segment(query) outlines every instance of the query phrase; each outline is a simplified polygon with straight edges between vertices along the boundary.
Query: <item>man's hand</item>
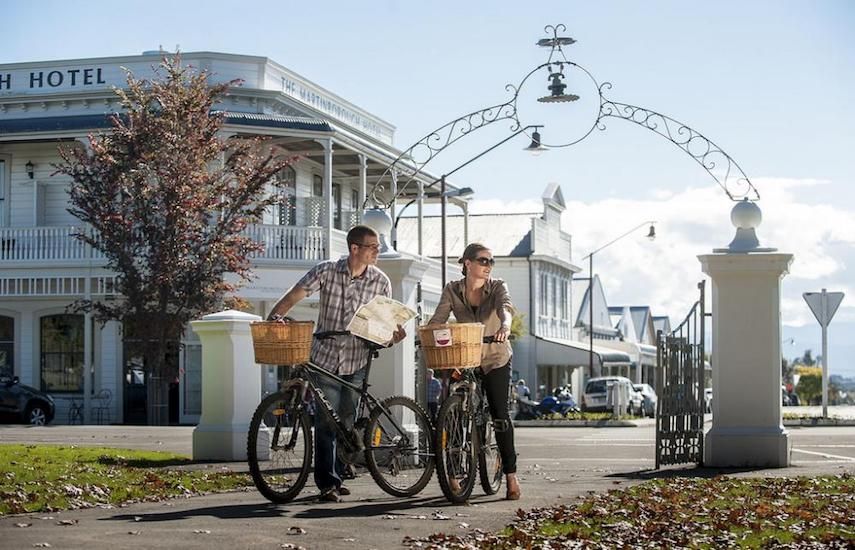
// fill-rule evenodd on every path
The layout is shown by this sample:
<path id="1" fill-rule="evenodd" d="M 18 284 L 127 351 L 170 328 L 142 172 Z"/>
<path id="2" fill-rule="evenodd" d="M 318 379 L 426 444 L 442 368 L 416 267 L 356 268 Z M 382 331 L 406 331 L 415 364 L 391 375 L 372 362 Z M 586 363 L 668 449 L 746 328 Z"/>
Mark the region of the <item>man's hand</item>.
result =
<path id="1" fill-rule="evenodd" d="M 396 344 L 404 339 L 408 335 L 402 325 L 397 325 L 397 330 L 394 331 L 392 337 L 392 344 Z"/>
<path id="2" fill-rule="evenodd" d="M 510 333 L 510 331 L 507 327 L 503 326 L 494 334 L 494 342 L 503 342 L 507 340 Z"/>

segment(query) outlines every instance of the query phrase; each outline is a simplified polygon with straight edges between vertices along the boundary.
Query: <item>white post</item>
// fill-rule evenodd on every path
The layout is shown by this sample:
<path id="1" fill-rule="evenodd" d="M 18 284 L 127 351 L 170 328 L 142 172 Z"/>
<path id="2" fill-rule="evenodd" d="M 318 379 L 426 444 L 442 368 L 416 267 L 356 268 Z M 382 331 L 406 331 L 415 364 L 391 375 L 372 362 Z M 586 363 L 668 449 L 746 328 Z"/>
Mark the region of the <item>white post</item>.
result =
<path id="1" fill-rule="evenodd" d="M 704 465 L 716 467 L 738 467 L 751 466 L 784 467 L 789 466 L 789 438 L 782 421 L 781 382 L 781 328 L 780 305 L 781 281 L 793 259 L 791 254 L 768 253 L 748 254 L 725 253 L 699 256 L 703 269 L 712 279 L 712 315 L 713 409 L 712 426 L 705 436 Z"/>
<path id="2" fill-rule="evenodd" d="M 828 404 L 828 378 L 829 374 L 827 352 L 828 354 L 827 339 L 827 325 L 823 325 L 822 328 L 822 418 L 828 418 L 828 414 L 827 410 Z"/>
<path id="3" fill-rule="evenodd" d="M 261 373 L 255 363 L 250 328 L 250 322 L 262 320 L 259 316 L 231 310 L 205 316 L 202 320 L 191 322 L 192 329 L 198 334 L 202 345 L 202 411 L 199 423 L 193 432 L 193 460 L 214 460 L 237 461 L 246 459 L 246 447 L 248 428 L 253 413 L 261 398 Z"/>
<path id="4" fill-rule="evenodd" d="M 374 361 L 370 377 L 372 392 L 378 398 L 394 395 L 402 395 L 415 398 L 415 378 L 418 370 L 415 364 L 415 336 L 418 324 L 417 320 L 408 322 L 405 327 L 408 336 L 390 349 L 381 350 L 379 358 Z M 377 265 L 390 279 L 392 287 L 392 297 L 415 310 L 417 306 L 416 301 L 416 287 L 429 265 L 424 260 L 399 257 L 385 257 L 381 256 Z"/>

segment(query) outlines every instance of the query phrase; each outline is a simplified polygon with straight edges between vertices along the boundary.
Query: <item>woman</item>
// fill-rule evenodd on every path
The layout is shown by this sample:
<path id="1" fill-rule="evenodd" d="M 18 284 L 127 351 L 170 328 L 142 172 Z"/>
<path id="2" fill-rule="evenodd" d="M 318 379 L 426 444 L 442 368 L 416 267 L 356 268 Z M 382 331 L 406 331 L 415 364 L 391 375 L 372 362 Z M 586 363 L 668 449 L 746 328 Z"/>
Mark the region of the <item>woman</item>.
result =
<path id="1" fill-rule="evenodd" d="M 490 249 L 480 243 L 470 243 L 457 263 L 462 263 L 463 278 L 445 285 L 439 305 L 429 323 L 446 323 L 451 312 L 459 323 L 479 322 L 485 325 L 485 335 L 494 335 L 495 343 L 485 344 L 482 349 L 481 369 L 484 375 L 482 385 L 494 423 L 497 443 L 502 461 L 503 472 L 506 476 L 506 500 L 519 500 L 521 493 L 516 473 L 516 452 L 514 446 L 513 428 L 508 411 L 508 393 L 510 380 L 512 351 L 508 338 L 510 332 L 512 316 L 512 307 L 505 281 L 490 278 L 494 262 Z"/>

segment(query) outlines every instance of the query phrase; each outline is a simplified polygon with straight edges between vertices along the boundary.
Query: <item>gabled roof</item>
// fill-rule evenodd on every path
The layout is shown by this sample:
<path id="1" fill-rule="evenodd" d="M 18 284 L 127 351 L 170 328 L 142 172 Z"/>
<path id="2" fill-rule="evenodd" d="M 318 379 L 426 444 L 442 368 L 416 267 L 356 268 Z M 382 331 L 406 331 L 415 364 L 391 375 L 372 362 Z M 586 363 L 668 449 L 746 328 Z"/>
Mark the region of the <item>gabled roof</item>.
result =
<path id="1" fill-rule="evenodd" d="M 554 183 L 549 183 L 542 196 L 542 199 L 545 205 L 549 205 L 554 207 L 561 211 L 567 209 L 559 183 Z"/>
<path id="2" fill-rule="evenodd" d="M 599 276 L 595 274 L 593 278 L 593 285 L 589 284 L 581 300 L 575 324 L 576 327 L 588 327 L 590 324 L 590 307 L 591 286 L 593 286 L 593 332 L 599 334 L 604 334 L 612 336 L 616 334 L 617 330 L 612 327 L 609 310 L 604 292 Z"/>
<path id="3" fill-rule="evenodd" d="M 469 242 L 481 242 L 490 248 L 495 257 L 528 257 L 531 253 L 531 239 L 532 219 L 540 216 L 540 213 L 524 213 L 522 214 L 478 214 L 469 216 L 469 229 L 468 238 Z M 446 253 L 451 260 L 459 257 L 467 244 L 464 240 L 464 215 L 446 216 Z M 423 216 L 423 238 L 424 254 L 430 257 L 441 257 L 441 216 Z M 398 250 L 417 252 L 418 234 L 418 219 L 414 217 L 401 217 L 398 222 L 397 233 Z"/>
<path id="4" fill-rule="evenodd" d="M 670 318 L 667 316 L 654 316 L 653 319 L 654 331 L 661 331 L 665 334 L 670 334 L 671 330 Z"/>

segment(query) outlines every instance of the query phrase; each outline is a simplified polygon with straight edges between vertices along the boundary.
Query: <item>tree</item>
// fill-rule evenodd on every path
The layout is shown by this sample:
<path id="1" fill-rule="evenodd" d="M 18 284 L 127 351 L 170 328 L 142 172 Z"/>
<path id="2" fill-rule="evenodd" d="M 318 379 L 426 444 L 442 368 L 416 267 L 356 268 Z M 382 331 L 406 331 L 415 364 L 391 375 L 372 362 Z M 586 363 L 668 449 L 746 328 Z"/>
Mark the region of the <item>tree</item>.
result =
<path id="1" fill-rule="evenodd" d="M 220 138 L 224 115 L 211 111 L 237 81 L 211 85 L 206 74 L 181 65 L 180 56 L 162 59 L 152 80 L 138 80 L 128 70 L 126 90 L 116 90 L 124 113 L 111 116 L 111 131 L 88 137 L 89 149 L 62 147 L 57 172 L 71 177 L 69 212 L 89 226 L 75 236 L 105 255 L 108 268 L 116 273 L 115 292 L 122 297 L 114 302 L 78 301 L 74 309 L 92 312 L 98 321 L 116 320 L 123 324 L 125 341 L 135 355 L 144 357 L 149 376 L 148 391 L 149 424 L 165 424 L 167 419 L 164 409 L 169 382 L 177 377 L 176 366 L 166 363 L 170 345 L 174 347 L 189 322 L 222 306 L 225 296 L 251 277 L 249 256 L 264 247 L 243 234 L 246 225 L 260 221 L 263 211 L 278 200 L 267 192 L 270 184 L 276 185 L 275 174 L 293 161 L 265 149 L 261 139 Z M 226 280 L 226 274 L 236 274 L 236 284 Z"/>
<path id="2" fill-rule="evenodd" d="M 816 398 L 821 398 L 822 390 L 822 369 L 818 367 L 799 366 L 794 370 L 799 376 L 798 384 L 796 387 L 796 392 L 800 397 L 804 404 L 812 404 Z"/>

